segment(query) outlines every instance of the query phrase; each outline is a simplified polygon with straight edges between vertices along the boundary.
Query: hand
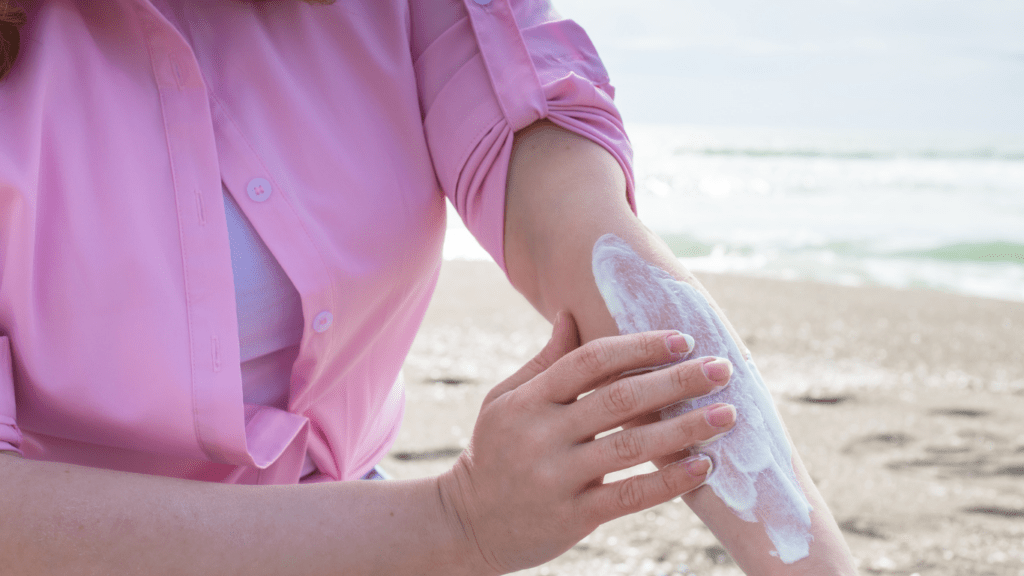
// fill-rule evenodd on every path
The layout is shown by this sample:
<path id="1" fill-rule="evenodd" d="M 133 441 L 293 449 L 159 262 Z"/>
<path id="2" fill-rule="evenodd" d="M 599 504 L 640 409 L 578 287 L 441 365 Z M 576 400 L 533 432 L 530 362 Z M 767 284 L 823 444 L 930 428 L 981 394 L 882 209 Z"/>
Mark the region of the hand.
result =
<path id="1" fill-rule="evenodd" d="M 596 439 L 597 435 L 638 419 L 672 403 L 707 394 L 723 383 L 709 380 L 701 369 L 704 360 L 690 361 L 659 370 L 622 377 L 622 373 L 676 362 L 687 354 L 670 350 L 670 337 L 679 348 L 679 332 L 661 331 L 599 339 L 580 347 L 576 325 L 568 314 L 558 314 L 552 339 L 537 357 L 493 390 L 485 399 L 468 449 L 460 456 L 453 469 L 439 478 L 440 496 L 449 519 L 479 559 L 484 572 L 499 574 L 533 566 L 558 556 L 606 521 L 662 503 L 701 485 L 712 464 L 706 457 L 694 456 L 653 472 L 606 484 L 603 475 L 648 461 L 670 456 L 727 431 L 735 421 L 734 409 L 718 404 L 689 412 L 672 419 L 643 424 Z M 730 417 L 713 427 L 705 414 L 723 406 Z"/>

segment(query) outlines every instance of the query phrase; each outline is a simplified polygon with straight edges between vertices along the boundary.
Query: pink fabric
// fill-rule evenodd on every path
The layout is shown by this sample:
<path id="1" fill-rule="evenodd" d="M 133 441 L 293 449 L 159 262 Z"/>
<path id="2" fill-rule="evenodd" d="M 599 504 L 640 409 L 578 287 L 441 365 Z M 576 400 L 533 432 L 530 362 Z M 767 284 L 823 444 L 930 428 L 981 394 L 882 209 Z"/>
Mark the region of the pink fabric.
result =
<path id="1" fill-rule="evenodd" d="M 259 483 L 296 482 L 307 450 L 321 472 L 316 481 L 360 478 L 388 451 L 400 424 L 405 396 L 396 378 L 436 283 L 445 223 L 444 194 L 501 266 L 505 178 L 514 131 L 545 117 L 608 147 L 629 174 L 630 152 L 603 68 L 584 33 L 540 1 L 342 0 L 326 8 L 289 0 L 257 4 L 219 0 L 190 2 L 31 0 L 19 63 L 0 87 L 0 426 L 0 449 L 15 449 L 28 457 L 211 481 Z M 292 373 L 288 409 L 243 405 L 237 327 L 222 181 L 300 293 L 305 327 Z"/>

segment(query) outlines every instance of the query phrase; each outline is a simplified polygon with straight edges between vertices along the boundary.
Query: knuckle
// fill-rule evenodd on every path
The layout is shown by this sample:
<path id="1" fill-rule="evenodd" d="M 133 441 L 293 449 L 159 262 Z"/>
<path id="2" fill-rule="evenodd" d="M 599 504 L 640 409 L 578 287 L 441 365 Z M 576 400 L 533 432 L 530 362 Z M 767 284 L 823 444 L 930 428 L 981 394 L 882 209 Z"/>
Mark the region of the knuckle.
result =
<path id="1" fill-rule="evenodd" d="M 549 465 L 543 465 L 533 468 L 533 478 L 536 485 L 539 490 L 550 492 L 556 490 L 559 485 L 563 481 L 564 475 L 560 470 L 553 466 Z"/>
<path id="2" fill-rule="evenodd" d="M 675 483 L 671 474 L 658 474 L 659 482 L 662 493 L 667 494 L 675 494 L 677 490 L 678 479 Z"/>
<path id="3" fill-rule="evenodd" d="M 535 400 L 532 395 L 520 388 L 516 388 L 507 392 L 499 395 L 503 402 L 501 413 L 504 415 L 511 413 L 519 414 L 526 413 L 535 413 L 536 409 L 535 404 Z M 496 406 L 493 410 L 499 410 Z"/>
<path id="4" fill-rule="evenodd" d="M 641 477 L 634 476 L 621 481 L 615 495 L 616 500 L 615 504 L 620 510 L 627 511 L 634 511 L 642 509 L 645 501 L 645 494 L 643 486 L 641 482 Z"/>
<path id="5" fill-rule="evenodd" d="M 688 393 L 691 387 L 691 371 L 683 369 L 679 366 L 676 366 L 668 371 L 669 380 L 674 390 L 681 392 Z"/>
<path id="6" fill-rule="evenodd" d="M 528 361 L 524 366 L 525 372 L 529 374 L 540 374 L 549 368 L 552 363 L 543 357 L 544 352 L 542 352 Z"/>
<path id="7" fill-rule="evenodd" d="M 665 474 L 666 499 L 690 492 L 704 484 L 707 478 L 702 476 L 696 477 L 692 475 L 680 464 L 676 463 L 669 466 L 663 470 L 670 473 Z"/>
<path id="8" fill-rule="evenodd" d="M 676 429 L 679 437 L 684 440 L 687 446 L 700 442 L 702 439 L 700 427 L 690 418 L 691 414 L 677 418 Z"/>
<path id="9" fill-rule="evenodd" d="M 659 499 L 666 500 L 686 492 L 695 487 L 695 482 L 693 478 L 687 474 L 680 474 L 678 470 L 674 470 L 675 473 L 667 473 L 663 472 L 659 474 L 659 487 L 662 493 Z"/>
<path id="10" fill-rule="evenodd" d="M 525 446 L 529 447 L 531 453 L 538 454 L 547 446 L 551 444 L 553 438 L 557 437 L 558 433 L 551 424 L 538 423 L 533 426 L 523 433 L 523 442 Z"/>
<path id="11" fill-rule="evenodd" d="M 612 445 L 615 458 L 621 462 L 630 463 L 636 462 L 641 460 L 644 454 L 644 443 L 642 439 L 638 434 L 627 431 L 623 431 L 615 435 Z"/>
<path id="12" fill-rule="evenodd" d="M 648 333 L 644 333 L 637 335 L 640 339 L 640 345 L 636 347 L 641 349 L 645 357 L 649 358 L 651 357 L 664 356 L 667 348 L 665 337 L 660 335 L 655 336 Z"/>
<path id="13" fill-rule="evenodd" d="M 632 415 L 640 403 L 640 393 L 635 380 L 627 379 L 615 383 L 608 387 L 604 397 L 605 410 L 618 418 Z"/>
<path id="14" fill-rule="evenodd" d="M 590 342 L 578 349 L 577 362 L 582 371 L 589 374 L 598 374 L 603 372 L 610 365 L 612 358 L 612 353 L 608 344 L 602 340 L 595 340 Z"/>

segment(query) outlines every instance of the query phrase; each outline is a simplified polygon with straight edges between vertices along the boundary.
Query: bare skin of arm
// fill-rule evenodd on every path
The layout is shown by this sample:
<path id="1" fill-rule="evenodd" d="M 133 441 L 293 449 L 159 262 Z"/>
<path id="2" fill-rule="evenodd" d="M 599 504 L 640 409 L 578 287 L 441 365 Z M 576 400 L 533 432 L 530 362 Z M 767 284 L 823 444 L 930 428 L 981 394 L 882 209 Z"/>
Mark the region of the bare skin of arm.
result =
<path id="1" fill-rule="evenodd" d="M 643 259 L 703 292 L 745 355 L 746 347 L 709 294 L 660 239 L 637 219 L 627 204 L 625 178 L 619 165 L 607 151 L 590 141 L 543 120 L 518 133 L 510 170 L 506 204 L 505 257 L 509 276 L 514 286 L 544 315 L 551 319 L 558 310 L 568 310 L 576 319 L 583 342 L 619 333 L 596 285 L 591 267 L 591 251 L 598 238 L 609 232 L 626 241 Z M 808 557 L 787 565 L 768 553 L 773 548 L 761 525 L 742 521 L 706 486 L 689 493 L 683 498 L 726 547 L 743 570 L 750 575 L 856 574 L 849 548 L 794 448 L 793 462 L 797 477 L 813 508 L 811 531 L 814 539 Z M 654 459 L 659 466 L 667 465 L 673 458 Z M 656 415 L 638 419 L 636 423 L 651 422 Z"/>
<path id="2" fill-rule="evenodd" d="M 620 379 L 623 372 L 665 364 L 683 357 L 678 332 L 664 331 L 598 340 L 582 347 L 572 318 L 562 314 L 551 341 L 533 361 L 491 391 L 483 405 L 470 445 L 450 471 L 440 476 L 406 481 L 360 481 L 287 486 L 243 486 L 206 483 L 23 459 L 9 453 L 0 454 L 0 551 L 4 575 L 241 574 L 248 576 L 305 574 L 492 575 L 540 564 L 561 554 L 605 521 L 661 503 L 697 487 L 704 479 L 708 466 L 675 465 L 641 478 L 604 485 L 602 475 L 673 453 L 730 429 L 733 423 L 715 428 L 702 411 L 593 440 L 599 433 L 681 399 L 705 395 L 720 383 L 707 378 L 699 361 L 689 361 L 665 369 Z M 597 388 L 595 392 L 576 402 L 577 396 Z"/>
<path id="3" fill-rule="evenodd" d="M 196 482 L 35 461 L 2 455 L 0 459 L 0 512 L 0 554 L 4 559 L 4 573 L 13 575 L 100 574 L 339 574 L 346 565 L 366 574 L 383 573 L 387 566 L 382 558 L 358 553 L 362 548 L 387 546 L 418 551 L 417 564 L 388 561 L 396 570 L 411 574 L 422 568 L 427 573 L 452 562 L 443 555 L 460 553 L 457 540 L 440 537 L 446 524 L 434 479 L 390 483 L 349 482 L 341 489 L 327 484 L 311 486 L 238 486 Z M 407 526 L 439 526 L 437 531 L 408 530 Z M 372 522 L 374 529 L 361 529 L 360 522 Z"/>

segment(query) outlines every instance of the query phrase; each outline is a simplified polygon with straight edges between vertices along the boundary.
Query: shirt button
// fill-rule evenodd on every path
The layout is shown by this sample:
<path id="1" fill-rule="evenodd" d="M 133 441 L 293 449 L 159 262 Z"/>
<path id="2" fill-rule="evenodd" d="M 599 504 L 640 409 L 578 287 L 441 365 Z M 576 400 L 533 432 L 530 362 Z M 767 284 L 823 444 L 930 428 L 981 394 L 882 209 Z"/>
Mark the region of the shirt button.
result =
<path id="1" fill-rule="evenodd" d="M 491 1 L 492 0 L 473 0 L 479 5 L 488 5 Z"/>
<path id="2" fill-rule="evenodd" d="M 317 333 L 321 333 L 327 330 L 331 325 L 333 321 L 333 314 L 328 311 L 322 311 L 313 319 L 313 328 Z"/>
<path id="3" fill-rule="evenodd" d="M 247 184 L 247 192 L 250 199 L 256 202 L 265 202 L 271 195 L 272 191 L 272 187 L 269 181 L 263 178 L 254 178 Z"/>

